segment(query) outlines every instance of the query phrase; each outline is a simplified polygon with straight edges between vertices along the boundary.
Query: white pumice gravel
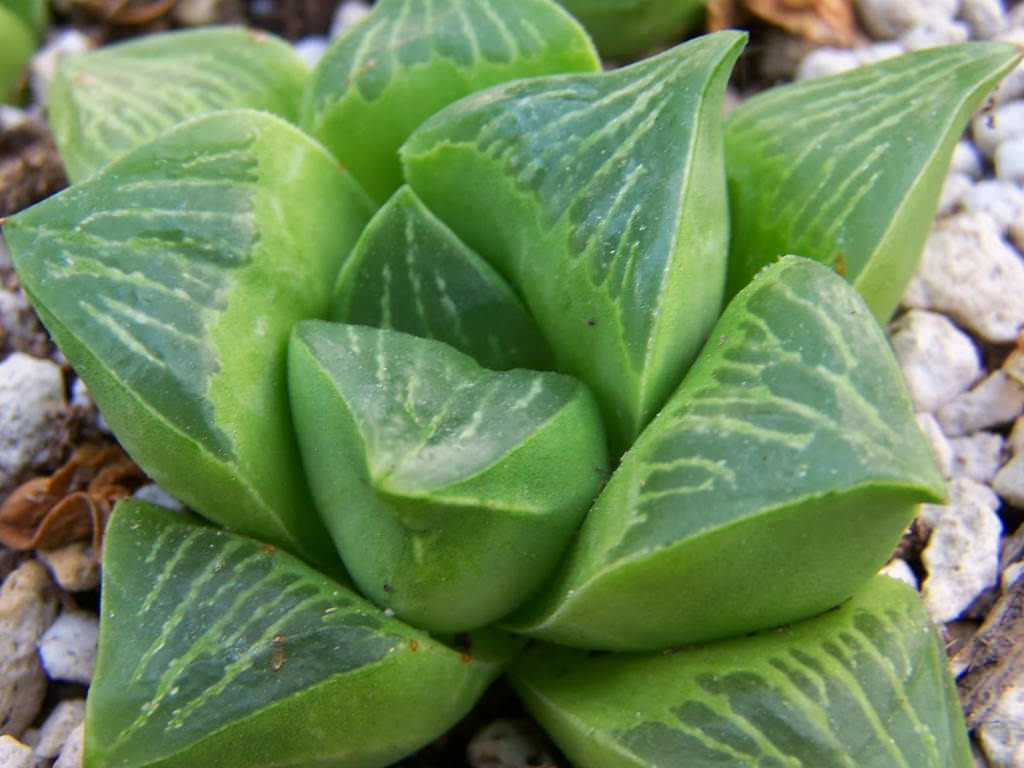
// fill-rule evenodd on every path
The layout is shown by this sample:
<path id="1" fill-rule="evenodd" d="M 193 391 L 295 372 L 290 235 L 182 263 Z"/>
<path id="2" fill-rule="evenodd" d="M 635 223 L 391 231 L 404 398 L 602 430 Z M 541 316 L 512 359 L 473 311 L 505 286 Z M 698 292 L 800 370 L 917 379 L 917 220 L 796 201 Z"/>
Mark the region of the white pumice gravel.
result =
<path id="1" fill-rule="evenodd" d="M 60 755 L 51 768 L 82 768 L 83 764 L 84 740 L 84 724 L 79 724 L 68 736 L 61 751 Z"/>
<path id="2" fill-rule="evenodd" d="M 973 140 L 976 147 L 986 159 L 992 160 L 999 144 L 1005 141 L 1024 137 L 1024 101 L 1016 100 L 1001 103 L 988 110 L 982 110 L 972 121 Z"/>
<path id="3" fill-rule="evenodd" d="M 53 459 L 52 450 L 59 442 L 60 425 L 58 417 L 65 407 L 63 374 L 60 368 L 49 360 L 38 359 L 22 353 L 13 353 L 0 363 L 0 491 L 7 490 L 27 471 Z"/>
<path id="4" fill-rule="evenodd" d="M 1024 385 L 999 368 L 969 391 L 958 396 L 936 413 L 936 417 L 945 434 L 951 437 L 967 435 L 977 431 L 1011 423 L 1024 409 Z"/>
<path id="5" fill-rule="evenodd" d="M 90 612 L 74 610 L 63 612 L 44 633 L 37 644 L 40 661 L 50 679 L 85 684 L 90 682 L 94 670 L 98 632 L 98 617 Z"/>
<path id="6" fill-rule="evenodd" d="M 997 433 L 981 431 L 968 436 L 953 438 L 949 441 L 954 453 L 954 459 L 952 471 L 954 476 L 962 476 L 983 484 L 991 485 L 992 481 L 1002 465 L 1004 437 Z"/>
<path id="7" fill-rule="evenodd" d="M 995 179 L 980 180 L 965 190 L 960 199 L 960 204 L 964 210 L 971 212 L 986 213 L 996 222 L 1001 235 L 1005 234 L 1013 223 L 1020 221 L 1024 213 L 1024 193 L 1019 184 L 1014 181 Z M 1007 145 L 1022 140 L 1014 140 L 1001 143 L 996 152 L 997 162 L 1000 150 Z"/>
<path id="8" fill-rule="evenodd" d="M 919 427 L 929 442 L 938 467 L 944 479 L 952 478 L 955 455 L 954 449 L 932 413 L 916 413 L 916 417 Z"/>
<path id="9" fill-rule="evenodd" d="M 884 40 L 897 38 L 915 28 L 934 24 L 937 19 L 952 20 L 957 12 L 960 0 L 857 0 L 856 5 L 861 20 L 868 32 L 877 39 Z"/>
<path id="10" fill-rule="evenodd" d="M 8 734 L 0 735 L 0 768 L 35 768 L 33 751 L 31 747 L 21 742 Z"/>
<path id="11" fill-rule="evenodd" d="M 919 589 L 919 580 L 906 560 L 898 558 L 894 558 L 881 569 L 879 573 L 889 577 L 903 582 L 915 589 Z"/>
<path id="12" fill-rule="evenodd" d="M 358 0 L 343 0 L 338 6 L 333 17 L 329 32 L 329 37 L 333 38 L 349 27 L 353 25 L 363 18 L 369 12 L 370 7 L 369 3 Z"/>
<path id="13" fill-rule="evenodd" d="M 72 732 L 84 721 L 85 713 L 85 699 L 68 699 L 58 703 L 54 709 L 47 717 L 40 727 L 38 739 L 33 748 L 34 754 L 38 757 L 46 759 L 53 759 L 58 757 L 61 753 L 65 743 Z"/>

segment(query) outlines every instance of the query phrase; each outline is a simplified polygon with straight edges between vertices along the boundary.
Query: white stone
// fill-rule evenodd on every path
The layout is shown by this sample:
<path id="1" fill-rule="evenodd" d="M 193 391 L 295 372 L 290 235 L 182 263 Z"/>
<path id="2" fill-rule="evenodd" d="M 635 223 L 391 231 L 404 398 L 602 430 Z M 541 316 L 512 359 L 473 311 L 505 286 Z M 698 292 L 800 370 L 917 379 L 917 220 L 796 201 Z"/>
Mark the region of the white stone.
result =
<path id="1" fill-rule="evenodd" d="M 977 351 L 971 339 L 944 316 L 933 312 L 915 309 L 902 314 L 892 323 L 890 341 L 899 364 L 915 411 L 929 413 L 934 412 L 968 389 L 982 374 Z"/>
<path id="2" fill-rule="evenodd" d="M 972 39 L 990 39 L 995 37 L 1005 30 L 1007 25 L 1006 10 L 1001 0 L 960 0 L 960 7 L 959 16 L 969 25 Z"/>
<path id="3" fill-rule="evenodd" d="M 1003 593 L 1007 592 L 1012 586 L 1024 573 L 1024 561 L 1019 561 L 1006 566 L 1003 570 L 1000 577 L 1000 588 Z"/>
<path id="4" fill-rule="evenodd" d="M 34 746 L 35 756 L 51 759 L 58 757 L 61 753 L 63 746 L 73 731 L 84 721 L 85 713 L 85 699 L 70 699 L 59 702 L 41 726 L 38 742 Z"/>
<path id="5" fill-rule="evenodd" d="M 42 665 L 50 679 L 86 684 L 90 682 L 94 668 L 98 630 L 98 618 L 90 613 L 75 610 L 63 612 L 46 631 L 38 643 L 38 652 Z"/>
<path id="6" fill-rule="evenodd" d="M 905 560 L 898 558 L 893 558 L 880 570 L 880 574 L 903 582 L 915 589 L 919 588 L 918 580 L 916 575 Z"/>
<path id="7" fill-rule="evenodd" d="M 8 734 L 0 735 L 0 767 L 5 768 L 33 768 L 34 759 L 32 749 Z"/>
<path id="8" fill-rule="evenodd" d="M 915 415 L 919 426 L 929 443 L 943 478 L 948 479 L 952 477 L 953 469 L 953 463 L 955 455 L 953 449 L 934 416 L 929 413 L 917 413 Z"/>
<path id="9" fill-rule="evenodd" d="M 977 150 L 971 142 L 962 139 L 957 144 L 954 150 L 951 161 L 950 172 L 963 174 L 973 179 L 979 179 L 983 172 L 982 160 Z"/>
<path id="10" fill-rule="evenodd" d="M 914 27 L 900 37 L 899 41 L 907 51 L 914 51 L 943 45 L 963 43 L 970 37 L 970 29 L 967 24 L 940 17 L 931 22 Z"/>
<path id="11" fill-rule="evenodd" d="M 482 729 L 469 742 L 466 753 L 469 764 L 474 768 L 527 768 L 532 765 L 552 765 L 554 760 L 543 737 L 539 733 L 537 728 L 528 720 L 507 718 L 493 721 Z"/>
<path id="12" fill-rule="evenodd" d="M 972 122 L 972 134 L 975 145 L 985 158 L 992 160 L 998 145 L 1004 141 L 1024 137 L 1024 101 L 1016 100 L 996 105 L 992 108 L 983 110 L 975 116 Z"/>
<path id="13" fill-rule="evenodd" d="M 34 560 L 27 560 L 5 579 L 0 590 L 0 731 L 19 735 L 34 719 L 44 698 L 47 682 L 36 653 L 36 643 L 57 614 L 57 596 L 44 567 Z"/>
<path id="14" fill-rule="evenodd" d="M 63 376 L 60 368 L 49 360 L 42 360 L 20 353 L 12 353 L 0 365 L 0 487 L 8 486 L 27 470 L 53 458 L 52 452 L 59 441 L 60 425 L 56 418 L 64 408 Z"/>
<path id="15" fill-rule="evenodd" d="M 70 592 L 78 592 L 94 589 L 99 585 L 100 579 L 99 563 L 92 546 L 84 542 L 75 542 L 60 548 L 52 550 L 37 550 L 36 555 L 48 568 L 55 582 L 64 590 Z"/>
<path id="16" fill-rule="evenodd" d="M 929 613 L 936 624 L 955 620 L 983 592 L 997 583 L 999 576 L 999 552 L 1002 523 L 996 512 L 1000 503 L 998 497 L 987 487 L 964 477 L 953 479 L 949 485 L 951 500 L 949 505 L 923 505 L 920 514 L 931 527 L 931 533 L 921 556 L 927 575 L 922 586 L 922 598 Z"/>
<path id="17" fill-rule="evenodd" d="M 1000 232 L 1006 232 L 1012 224 L 1020 220 L 1024 214 L 1024 191 L 1017 182 L 1005 180 L 986 180 L 978 182 L 964 192 L 960 202 L 964 209 L 968 211 L 985 213 L 992 217 L 998 225 Z"/>
<path id="18" fill-rule="evenodd" d="M 950 214 L 959 208 L 964 197 L 971 189 L 974 183 L 968 175 L 956 172 L 951 172 L 946 177 L 941 191 L 937 214 L 942 215 Z"/>
<path id="19" fill-rule="evenodd" d="M 82 768 L 83 764 L 84 740 L 84 724 L 80 724 L 69 735 L 59 757 L 51 768 Z"/>
<path id="20" fill-rule="evenodd" d="M 185 506 L 156 483 L 149 483 L 138 488 L 133 494 L 133 498 L 151 503 L 176 511 L 185 511 Z"/>
<path id="21" fill-rule="evenodd" d="M 1021 99 L 1024 95 L 1024 63 L 1018 65 L 1001 80 L 993 90 L 990 97 L 992 103 L 998 105 Z M 1009 29 L 996 37 L 997 40 L 1011 43 L 1020 47 L 1024 47 L 1024 26 L 1018 26 Z"/>
<path id="22" fill-rule="evenodd" d="M 990 484 L 1002 464 L 1004 438 L 997 433 L 981 431 L 968 436 L 952 438 L 949 442 L 955 453 L 953 468 L 953 476 L 963 476 L 984 484 Z"/>
<path id="23" fill-rule="evenodd" d="M 933 22 L 937 19 L 952 19 L 958 10 L 959 0 L 857 0 L 856 4 L 860 18 L 868 32 L 877 39 L 891 39 L 896 38 L 914 28 Z"/>
<path id="24" fill-rule="evenodd" d="M 1024 678 L 1019 671 L 1018 676 L 1013 683 L 1005 688 L 992 710 L 988 712 L 985 720 L 976 731 L 976 735 L 992 768 L 1021 768 L 1024 764 Z"/>
<path id="25" fill-rule="evenodd" d="M 969 391 L 958 396 L 935 414 L 944 433 L 951 437 L 966 435 L 981 430 L 1012 422 L 1024 409 L 1024 385 L 1007 375 L 1004 370 L 999 368 Z"/>
<path id="26" fill-rule="evenodd" d="M 360 0 L 343 0 L 337 8 L 333 17 L 329 32 L 329 37 L 333 39 L 343 31 L 356 23 L 360 20 L 369 12 L 370 8 L 369 4 Z"/>
<path id="27" fill-rule="evenodd" d="M 62 28 L 58 36 L 42 47 L 31 59 L 29 70 L 29 80 L 34 101 L 41 106 L 46 104 L 50 84 L 61 61 L 68 56 L 86 52 L 94 45 L 88 36 L 71 26 Z"/>
<path id="28" fill-rule="evenodd" d="M 961 326 L 991 342 L 1002 343 L 1015 340 L 1024 324 L 1024 276 L 1024 259 L 1002 239 L 995 221 L 985 213 L 964 213 L 951 216 L 939 223 L 929 236 L 918 268 L 903 297 L 904 306 L 929 309 L 949 315 Z"/>
<path id="29" fill-rule="evenodd" d="M 35 315 L 24 293 L 20 290 L 0 290 L 0 325 L 3 331 L 4 340 L 8 349 L 23 350 L 30 349 L 37 346 L 43 332 L 38 323 Z"/>
<path id="30" fill-rule="evenodd" d="M 327 38 L 322 36 L 308 36 L 293 43 L 293 49 L 298 56 L 311 68 L 315 67 L 326 51 L 328 44 Z"/>
<path id="31" fill-rule="evenodd" d="M 992 482 L 993 489 L 1007 504 L 1020 508 L 1024 508 L 1024 416 L 1020 416 L 1016 421 L 1007 441 L 1007 445 L 1012 452 L 1012 457 L 997 473 Z"/>
<path id="32" fill-rule="evenodd" d="M 856 53 L 849 49 L 822 47 L 811 52 L 803 58 L 797 68 L 795 76 L 796 80 L 805 80 L 825 76 L 837 74 L 854 69 L 860 66 L 860 61 Z"/>
<path id="33" fill-rule="evenodd" d="M 997 178 L 1004 181 L 1021 182 L 1024 178 L 1024 137 L 1015 139 L 1010 139 L 1000 143 L 995 152 L 994 163 Z M 1020 220 L 1019 216 L 1015 221 Z"/>
<path id="34" fill-rule="evenodd" d="M 860 48 L 854 49 L 858 59 L 858 64 L 861 66 L 874 63 L 899 56 L 904 54 L 908 51 L 901 43 L 897 41 L 891 42 L 878 42 Z"/>

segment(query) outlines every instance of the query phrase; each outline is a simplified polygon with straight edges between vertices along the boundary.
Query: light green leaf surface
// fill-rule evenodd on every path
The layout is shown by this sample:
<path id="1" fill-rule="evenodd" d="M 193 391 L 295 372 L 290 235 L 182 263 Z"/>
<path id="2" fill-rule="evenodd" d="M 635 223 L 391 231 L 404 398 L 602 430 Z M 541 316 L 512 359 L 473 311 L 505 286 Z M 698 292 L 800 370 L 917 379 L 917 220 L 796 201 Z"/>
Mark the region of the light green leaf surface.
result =
<path id="1" fill-rule="evenodd" d="M 303 101 L 302 126 L 324 143 L 380 203 L 403 183 L 397 149 L 417 125 L 444 106 L 472 92 L 513 79 L 564 72 L 599 70 L 600 64 L 589 38 L 576 21 L 552 0 L 520 0 L 497 3 L 486 0 L 379 0 L 365 18 L 334 40 L 315 71 Z"/>
<path id="2" fill-rule="evenodd" d="M 323 149 L 288 123 L 267 114 L 242 110 L 213 114 L 185 124 L 115 162 L 98 175 L 10 219 L 3 230 L 20 278 L 47 328 L 89 388 L 108 423 L 133 458 L 167 490 L 204 515 L 232 529 L 284 546 L 322 564 L 337 562 L 325 532 L 313 513 L 288 412 L 285 369 L 288 334 L 298 320 L 326 315 L 332 285 L 341 262 L 370 216 L 366 196 Z"/>
<path id="3" fill-rule="evenodd" d="M 808 259 L 786 257 L 764 270 L 726 309 L 702 354 L 674 396 L 631 449 L 589 513 L 563 570 L 539 600 L 508 625 L 554 642 L 593 648 L 644 650 L 729 636 L 804 618 L 839 604 L 885 562 L 920 502 L 941 500 L 945 488 L 927 443 L 916 424 L 898 368 L 880 328 L 856 292 L 831 270 Z"/>
<path id="4" fill-rule="evenodd" d="M 266 33 L 236 28 L 210 28 L 148 36 L 66 59 L 59 68 L 49 92 L 49 120 L 68 175 L 72 182 L 84 179 L 114 159 L 184 121 L 215 110 L 238 108 L 263 109 L 295 123 L 302 90 L 309 71 L 288 43 Z"/>
<path id="5" fill-rule="evenodd" d="M 540 369 L 552 368 L 551 350 L 520 300 L 502 277 L 427 209 L 411 189 L 404 185 L 373 217 L 340 274 L 331 310 L 332 321 L 386 328 L 444 342 L 473 357 L 486 368 L 502 370 L 517 367 Z"/>
<path id="6" fill-rule="evenodd" d="M 721 100 L 730 70 L 746 36 L 725 31 L 686 43 L 654 58 L 608 73 L 545 77 L 499 86 L 461 100 L 424 123 L 401 149 L 407 180 L 428 207 L 517 286 L 554 349 L 560 368 L 584 380 L 598 398 L 615 449 L 624 450 L 664 402 L 695 355 L 719 312 L 725 272 L 727 220 L 720 123 Z"/>
<path id="7" fill-rule="evenodd" d="M 280 550 L 226 532 L 188 522 L 183 516 L 141 502 L 122 502 L 110 520 L 105 539 L 100 632 L 96 670 L 87 705 L 85 764 L 91 768 L 213 768 L 305 767 L 374 768 L 393 762 L 444 732 L 464 715 L 515 650 L 515 643 L 493 633 L 475 636 L 469 649 L 454 650 L 385 615 L 363 599 Z"/>
<path id="8" fill-rule="evenodd" d="M 12 101 L 16 98 L 31 56 L 36 46 L 36 40 L 33 31 L 12 9 L 0 4 L 0 103 Z"/>
<path id="9" fill-rule="evenodd" d="M 631 57 L 648 52 L 659 44 L 682 38 L 683 32 L 699 26 L 704 13 L 705 0 L 560 0 L 561 4 L 580 21 L 594 40 L 602 55 L 612 57 Z"/>
<path id="10" fill-rule="evenodd" d="M 529 708 L 577 768 L 917 768 L 969 768 L 973 766 L 956 689 L 947 667 L 943 646 L 913 589 L 880 575 L 833 612 L 767 633 L 655 655 L 614 654 L 591 657 L 584 653 L 545 645 L 533 646 L 512 669 L 512 680 Z"/>
<path id="11" fill-rule="evenodd" d="M 605 441 L 595 402 L 582 384 L 568 376 L 522 370 L 495 372 L 482 369 L 470 358 L 440 342 L 372 328 L 311 321 L 298 325 L 290 346 L 289 379 L 293 415 L 315 500 L 351 575 L 364 594 L 406 620 L 432 631 L 455 632 L 492 622 L 521 603 L 552 572 L 606 473 Z"/>
<path id="12" fill-rule="evenodd" d="M 798 253 L 834 267 L 857 287 L 880 323 L 888 320 L 912 275 L 930 228 L 953 149 L 971 113 L 995 84 L 1021 58 L 1019 48 L 1006 43 L 983 42 L 923 50 L 836 75 L 771 89 L 743 103 L 729 114 L 726 125 L 726 155 L 732 218 L 729 296 L 741 289 L 758 270 L 784 253 Z"/>

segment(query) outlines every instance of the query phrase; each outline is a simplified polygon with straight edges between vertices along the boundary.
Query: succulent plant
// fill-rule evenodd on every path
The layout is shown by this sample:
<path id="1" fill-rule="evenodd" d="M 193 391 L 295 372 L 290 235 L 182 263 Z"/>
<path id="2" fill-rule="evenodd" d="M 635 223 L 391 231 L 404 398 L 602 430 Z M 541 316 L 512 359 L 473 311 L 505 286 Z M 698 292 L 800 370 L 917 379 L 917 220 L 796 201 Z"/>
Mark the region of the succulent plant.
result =
<path id="1" fill-rule="evenodd" d="M 644 61 L 605 72 L 579 23 L 551 1 L 382 0 L 307 74 L 286 45 L 266 35 L 228 28 L 153 36 L 69 60 L 55 82 L 50 116 L 73 186 L 7 221 L 3 230 L 24 288 L 121 443 L 148 473 L 202 517 L 127 501 L 114 510 L 105 539 L 99 657 L 87 709 L 85 766 L 383 766 L 420 747 L 458 720 L 502 670 L 573 762 L 585 766 L 970 766 L 965 730 L 937 640 L 912 591 L 874 577 L 921 502 L 941 500 L 945 489 L 912 412 L 882 328 L 917 257 L 959 129 L 986 92 L 1019 58 L 1013 46 L 981 42 L 918 52 L 841 76 L 769 90 L 722 118 L 724 88 L 745 36 L 729 31 L 695 39 Z"/>

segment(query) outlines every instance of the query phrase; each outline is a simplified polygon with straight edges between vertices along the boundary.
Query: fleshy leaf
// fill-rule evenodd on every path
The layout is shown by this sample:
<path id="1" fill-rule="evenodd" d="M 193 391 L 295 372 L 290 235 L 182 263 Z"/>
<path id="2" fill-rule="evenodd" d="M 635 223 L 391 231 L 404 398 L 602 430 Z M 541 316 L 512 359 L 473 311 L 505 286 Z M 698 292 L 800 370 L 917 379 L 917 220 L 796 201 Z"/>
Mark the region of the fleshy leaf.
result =
<path id="1" fill-rule="evenodd" d="M 314 515 L 290 421 L 286 385 L 286 350 L 291 327 L 301 319 L 325 316 L 337 270 L 369 217 L 371 207 L 363 192 L 323 149 L 291 125 L 268 114 L 243 110 L 211 114 L 183 125 L 113 163 L 97 175 L 10 219 L 3 230 L 19 277 L 48 330 L 91 391 L 106 420 L 132 457 L 171 493 L 202 514 L 230 528 L 290 548 L 323 564 L 337 559 Z"/>
<path id="2" fill-rule="evenodd" d="M 400 617 L 429 630 L 452 632 L 487 624 L 516 607 L 552 573 L 586 509 L 599 490 L 606 468 L 605 440 L 595 402 L 581 383 L 561 374 L 517 370 L 498 372 L 483 370 L 472 359 L 440 342 L 366 327 L 310 321 L 298 325 L 290 346 L 289 369 L 292 411 L 314 497 L 348 569 L 364 594 Z"/>
<path id="3" fill-rule="evenodd" d="M 761 272 L 729 305 L 697 362 L 670 401 L 636 442 L 590 511 L 563 570 L 539 600 L 509 625 L 551 641 L 584 647 L 640 651 L 734 635 L 805 618 L 841 603 L 885 562 L 920 502 L 942 499 L 944 487 L 928 445 L 917 426 L 893 355 L 881 330 L 857 293 L 831 270 L 808 259 L 787 256 Z"/>
<path id="4" fill-rule="evenodd" d="M 529 708 L 574 764 L 591 768 L 723 768 L 755 768 L 796 765 L 820 768 L 967 768 L 973 765 L 956 689 L 947 667 L 943 646 L 914 590 L 899 582 L 878 575 L 836 611 L 757 635 L 654 655 L 592 655 L 553 646 L 534 646 L 512 669 L 512 681 Z"/>
<path id="5" fill-rule="evenodd" d="M 888 320 L 915 269 L 934 215 L 952 151 L 971 113 L 995 84 L 1020 58 L 1020 50 L 1007 43 L 970 43 L 918 51 L 840 74 L 772 89 L 742 103 L 726 119 L 726 155 L 732 219 L 728 294 L 736 294 L 760 268 L 786 253 L 798 253 L 834 267 L 857 287 L 879 322 Z"/>
<path id="6" fill-rule="evenodd" d="M 0 104 L 17 96 L 18 86 L 22 82 L 23 74 L 36 47 L 36 40 L 32 29 L 16 15 L 13 10 L 0 4 Z"/>
<path id="7" fill-rule="evenodd" d="M 475 358 L 483 367 L 500 370 L 518 367 L 536 369 L 552 368 L 551 350 L 524 306 L 502 277 L 428 210 L 408 187 L 403 186 L 377 213 L 369 223 L 340 274 L 331 311 L 332 321 L 391 329 L 444 342 Z"/>
<path id="8" fill-rule="evenodd" d="M 576 21 L 552 0 L 520 0 L 500 4 L 485 0 L 379 0 L 369 14 L 359 23 L 340 35 L 331 45 L 314 72 L 303 101 L 302 126 L 334 152 L 378 202 L 386 199 L 403 183 L 397 149 L 416 126 L 439 109 L 472 92 L 513 79 L 554 73 L 599 70 L 600 64 L 589 38 Z"/>
<path id="9" fill-rule="evenodd" d="M 668 397 L 697 352 L 719 312 L 725 273 L 727 222 L 720 121 L 721 102 L 730 69 L 746 37 L 738 32 L 721 32 L 686 43 L 650 60 L 606 73 L 538 78 L 499 86 L 463 99 L 426 121 L 401 149 L 407 177 L 413 189 L 466 243 L 496 266 L 518 289 L 553 347 L 560 368 L 586 381 L 597 397 L 615 448 L 624 450 Z"/>
<path id="10" fill-rule="evenodd" d="M 148 36 L 66 59 L 58 70 L 49 94 L 49 120 L 68 175 L 73 182 L 88 177 L 107 163 L 185 120 L 216 110 L 239 108 L 263 109 L 295 123 L 302 90 L 309 73 L 304 63 L 287 43 L 269 34 L 236 28 L 212 28 Z"/>
<path id="11" fill-rule="evenodd" d="M 437 737 L 464 715 L 515 650 L 515 644 L 495 633 L 475 636 L 469 649 L 454 650 L 382 613 L 360 597 L 282 551 L 259 542 L 188 521 L 182 516 L 142 502 L 121 502 L 110 520 L 104 549 L 101 618 L 96 669 L 87 704 L 85 764 L 93 768 L 196 768 L 250 768 L 309 765 L 362 768 L 386 765 Z"/>
<path id="12" fill-rule="evenodd" d="M 612 57 L 631 57 L 648 52 L 660 43 L 680 39 L 685 31 L 698 26 L 704 11 L 704 0 L 560 0 L 561 4 L 580 21 L 594 40 L 602 55 Z"/>

